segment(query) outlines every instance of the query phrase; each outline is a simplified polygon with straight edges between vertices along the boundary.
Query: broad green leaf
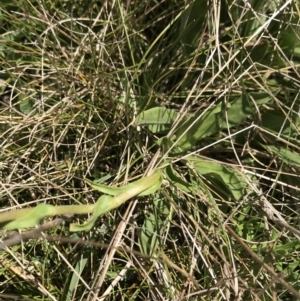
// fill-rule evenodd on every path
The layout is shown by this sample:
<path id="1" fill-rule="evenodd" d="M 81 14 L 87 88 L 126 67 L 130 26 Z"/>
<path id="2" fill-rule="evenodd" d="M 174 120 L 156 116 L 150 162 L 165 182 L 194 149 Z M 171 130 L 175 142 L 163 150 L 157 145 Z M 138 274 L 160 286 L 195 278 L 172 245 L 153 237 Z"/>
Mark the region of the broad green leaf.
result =
<path id="1" fill-rule="evenodd" d="M 279 44 L 281 49 L 289 56 L 294 54 L 299 55 L 300 42 L 299 37 L 300 32 L 299 25 L 299 16 L 295 17 L 294 17 L 288 22 L 286 27 L 281 29 L 281 35 L 279 39 L 278 44 Z"/>
<path id="2" fill-rule="evenodd" d="M 283 162 L 291 166 L 298 167 L 300 167 L 300 156 L 296 153 L 289 150 L 283 147 L 277 147 L 273 145 L 265 145 L 261 144 L 264 148 L 270 152 L 275 155 Z"/>
<path id="3" fill-rule="evenodd" d="M 268 93 L 264 92 L 259 92 L 255 93 L 249 93 L 251 99 L 252 96 L 255 101 L 257 105 L 260 105 L 268 103 L 271 99 L 270 95 Z"/>
<path id="4" fill-rule="evenodd" d="M 223 130 L 229 127 L 239 126 L 243 122 L 250 116 L 255 114 L 254 103 L 258 106 L 269 102 L 273 99 L 274 95 L 278 93 L 280 89 L 276 88 L 277 89 L 273 89 L 273 96 L 267 93 L 262 91 L 256 92 L 244 92 L 241 96 L 237 98 L 232 102 L 230 107 L 227 111 L 228 123 L 223 120 L 222 126 Z"/>
<path id="5" fill-rule="evenodd" d="M 155 230 L 155 217 L 153 213 L 150 213 L 145 220 L 139 237 L 139 243 L 140 249 L 143 254 L 148 254 L 152 255 L 153 249 L 153 241 L 157 239 L 157 234 Z"/>
<path id="6" fill-rule="evenodd" d="M 197 113 L 186 118 L 180 122 L 172 138 L 174 141 L 176 138 L 176 145 L 183 150 L 186 150 L 191 148 L 201 139 L 219 131 L 221 128 L 222 118 L 222 114 L 220 114 L 223 105 L 220 102 L 216 107 L 212 108 L 205 113 L 203 115 L 200 119 L 199 116 L 202 112 L 197 112 Z"/>
<path id="7" fill-rule="evenodd" d="M 273 44 L 265 41 L 263 43 L 255 46 L 249 46 L 244 48 L 246 49 L 242 51 L 238 54 L 237 59 L 240 61 L 244 61 L 243 66 L 245 69 L 250 67 L 251 66 L 255 63 L 266 65 L 270 67 L 277 68 L 282 68 L 287 66 L 287 62 L 283 59 L 280 53 L 275 49 L 274 50 Z M 244 58 L 248 56 L 249 57 L 246 61 Z"/>
<path id="8" fill-rule="evenodd" d="M 198 115 L 191 115 L 186 118 L 178 125 L 178 129 L 174 133 L 172 139 L 175 143 L 175 139 L 180 139 L 176 141 L 176 146 L 182 150 L 187 150 L 193 148 L 197 142 L 206 137 L 225 129 L 238 126 L 247 119 L 247 118 L 255 113 L 253 101 L 257 106 L 269 102 L 273 96 L 263 92 L 258 92 L 246 93 L 234 99 L 231 103 L 227 105 L 227 123 L 225 116 L 225 107 L 220 104 L 206 112 L 202 117 L 198 119 Z M 178 150 L 174 150 L 172 153 L 178 152 Z M 278 89 L 273 92 L 278 93 Z M 179 137 L 183 134 L 182 138 Z"/>
<path id="9" fill-rule="evenodd" d="M 144 125 L 148 126 L 149 130 L 153 133 L 161 133 L 166 131 L 170 129 L 171 126 L 177 117 L 179 113 L 172 109 L 169 109 L 165 107 L 155 107 L 144 111 L 138 115 L 135 124 L 143 126 Z"/>
<path id="10" fill-rule="evenodd" d="M 225 116 L 225 106 L 221 103 L 206 112 L 199 118 L 200 112 L 191 115 L 187 115 L 179 124 L 173 135 L 171 143 L 176 143 L 176 147 L 172 150 L 171 154 L 177 154 L 183 151 L 191 149 L 202 139 L 211 135 L 215 134 L 224 129 L 232 127 L 239 126 L 247 118 L 254 113 L 254 108 L 253 101 L 258 105 L 268 103 L 273 97 L 265 92 L 252 92 L 250 93 L 246 93 L 234 99 L 231 103 L 227 105 L 227 123 Z M 169 109 L 162 107 L 157 107 L 147 110 L 139 115 L 136 122 L 139 125 L 148 125 L 151 132 L 158 133 L 168 129 L 177 117 L 178 113 L 174 110 Z M 277 93 L 278 89 L 273 91 Z"/>
<path id="11" fill-rule="evenodd" d="M 194 159 L 192 163 L 194 167 L 199 173 L 212 182 L 215 187 L 221 184 L 236 200 L 240 200 L 244 196 L 246 191 L 249 187 L 246 181 L 236 169 L 219 164 L 214 162 L 198 159 L 195 161 Z"/>
<path id="12" fill-rule="evenodd" d="M 233 101 L 230 107 L 227 111 L 228 124 L 223 117 L 221 121 L 221 116 L 218 118 L 220 118 L 221 126 L 222 129 L 226 129 L 229 127 L 238 126 L 248 117 L 253 114 L 253 106 L 247 94 L 248 93 L 242 93 L 244 94 L 240 96 Z"/>
<path id="13" fill-rule="evenodd" d="M 274 247 L 275 254 L 278 256 L 284 256 L 289 254 L 290 250 L 293 250 L 295 252 L 299 252 L 300 250 L 300 245 L 299 240 L 291 240 L 293 241 L 288 241 L 283 244 L 276 244 Z"/>
<path id="14" fill-rule="evenodd" d="M 281 136 L 285 136 L 289 138 L 291 137 L 295 137 L 299 135 L 300 117 L 296 114 L 291 113 L 288 120 L 280 111 L 267 111 L 261 115 L 261 121 L 262 121 L 261 125 L 263 128 L 275 134 L 281 133 Z"/>
<path id="15" fill-rule="evenodd" d="M 264 1 L 256 0 L 252 1 L 251 2 L 251 9 L 247 9 L 245 12 L 242 7 L 237 8 L 244 11 L 243 12 L 243 13 L 238 16 L 239 20 L 239 22 L 242 22 L 242 25 L 237 27 L 239 28 L 242 37 L 248 37 L 254 33 L 261 25 L 262 24 L 264 24 L 267 18 L 267 8 L 269 11 L 270 7 L 265 5 Z M 256 14 L 253 13 L 256 12 Z"/>
<path id="16" fill-rule="evenodd" d="M 175 144 L 183 150 L 191 149 L 199 140 L 216 133 L 223 129 L 225 129 L 228 127 L 236 126 L 245 120 L 248 116 L 252 114 L 253 109 L 251 104 L 249 101 L 248 97 L 245 93 L 244 95 L 237 98 L 230 104 L 227 105 L 227 109 L 228 123 L 226 122 L 224 109 L 226 108 L 221 103 L 216 106 L 208 111 L 198 120 L 198 116 L 191 116 L 187 121 L 179 123 L 178 130 L 174 131 L 174 135 L 178 140 L 181 135 L 183 135 L 181 139 Z M 192 127 L 189 129 L 190 125 Z"/>
<path id="17" fill-rule="evenodd" d="M 300 56 L 300 46 L 296 46 L 298 47 L 295 47 L 294 52 L 297 56 Z"/>
<path id="18" fill-rule="evenodd" d="M 184 180 L 184 177 L 180 177 L 173 168 L 172 165 L 170 165 L 166 167 L 165 172 L 164 172 L 168 181 L 173 185 L 179 189 L 188 193 L 195 193 L 199 189 L 198 187 L 191 184 Z"/>

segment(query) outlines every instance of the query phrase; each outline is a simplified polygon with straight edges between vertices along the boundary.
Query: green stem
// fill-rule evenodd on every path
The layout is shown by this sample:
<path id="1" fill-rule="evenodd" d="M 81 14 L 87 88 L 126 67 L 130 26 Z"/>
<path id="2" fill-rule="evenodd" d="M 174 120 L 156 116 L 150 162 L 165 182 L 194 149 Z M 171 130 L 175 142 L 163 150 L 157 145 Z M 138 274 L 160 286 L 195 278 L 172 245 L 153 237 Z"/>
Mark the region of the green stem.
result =
<path id="1" fill-rule="evenodd" d="M 58 206 L 42 203 L 33 208 L 28 208 L 5 212 L 0 213 L 0 224 L 5 224 L 0 226 L 8 230 L 28 228 L 33 227 L 39 223 L 43 219 L 50 216 L 70 214 L 86 214 L 93 213 L 92 217 L 83 225 L 70 224 L 70 231 L 85 231 L 91 229 L 98 217 L 116 208 L 134 196 L 143 195 L 148 195 L 155 192 L 156 190 L 160 188 L 162 180 L 162 175 L 160 170 L 156 170 L 151 176 L 146 177 L 127 185 L 121 189 L 116 189 L 117 193 L 115 193 L 110 187 L 109 189 L 104 185 L 97 186 L 98 190 L 110 193 L 117 194 L 113 197 L 108 195 L 102 195 L 95 204 L 77 205 L 70 205 Z"/>
<path id="2" fill-rule="evenodd" d="M 88 214 L 93 212 L 94 208 L 94 204 L 89 204 L 85 205 L 71 205 L 55 206 L 55 210 L 52 210 L 54 211 L 48 215 L 50 216 L 58 215 L 71 214 Z M 22 218 L 29 214 L 32 210 L 32 208 L 23 208 L 25 209 L 20 209 L 13 211 L 8 211 L 0 213 L 0 223 L 3 223 L 17 219 Z"/>

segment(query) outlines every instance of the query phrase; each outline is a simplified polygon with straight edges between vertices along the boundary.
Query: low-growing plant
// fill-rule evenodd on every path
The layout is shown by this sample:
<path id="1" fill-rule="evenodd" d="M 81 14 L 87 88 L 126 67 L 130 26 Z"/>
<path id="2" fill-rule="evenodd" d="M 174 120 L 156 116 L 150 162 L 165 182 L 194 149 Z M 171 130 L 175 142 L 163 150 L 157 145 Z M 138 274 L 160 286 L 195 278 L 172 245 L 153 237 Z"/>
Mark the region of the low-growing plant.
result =
<path id="1" fill-rule="evenodd" d="M 299 300 L 299 184 L 298 173 L 300 165 L 299 144 L 299 8 L 297 1 L 160 1 L 58 1 L 0 1 L 0 203 L 0 223 L 3 230 L 0 257 L 0 298 L 35 300 L 170 300 Z"/>

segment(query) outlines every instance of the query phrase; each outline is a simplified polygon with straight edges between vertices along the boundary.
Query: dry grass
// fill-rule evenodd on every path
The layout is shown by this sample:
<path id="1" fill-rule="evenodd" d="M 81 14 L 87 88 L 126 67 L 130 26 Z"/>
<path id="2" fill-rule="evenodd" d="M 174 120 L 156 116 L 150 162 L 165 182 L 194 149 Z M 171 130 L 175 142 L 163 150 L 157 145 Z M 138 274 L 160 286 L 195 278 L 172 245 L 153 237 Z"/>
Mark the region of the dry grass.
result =
<path id="1" fill-rule="evenodd" d="M 44 227 L 19 236 L 10 233 L 14 238 L 13 246 L 0 253 L 0 297 L 4 299 L 37 300 L 184 300 L 294 300 L 299 297 L 299 235 L 294 230 L 299 230 L 299 80 L 299 11 L 297 2 L 223 1 L 220 7 L 217 2 L 196 1 L 188 7 L 184 1 L 139 2 L 135 1 L 41 2 L 17 0 L 0 4 L 1 103 L 0 108 L 0 192 L 1 212 L 46 202 L 57 205 L 94 203 L 100 195 L 86 187 L 84 178 L 99 179 L 108 184 L 124 184 L 160 165 L 172 167 L 177 179 L 170 180 L 170 170 L 165 170 L 165 182 L 160 192 L 151 197 L 134 200 L 101 218 L 97 227 L 87 233 L 70 234 L 63 220 L 47 221 Z M 164 134 L 171 139 L 181 125 L 183 129 L 182 137 L 209 124 L 201 118 L 220 106 L 220 114 L 215 121 L 223 120 L 217 131 L 211 125 L 192 147 L 179 154 L 173 151 L 180 145 L 180 139 L 170 141 L 172 149 L 159 148 L 157 141 L 163 134 L 151 132 L 151 127 L 137 127 L 134 122 L 138 113 L 163 105 L 180 113 L 177 121 Z M 224 180 L 228 175 L 246 186 L 234 192 L 232 182 Z M 205 162 L 210 172 L 195 167 L 195 162 Z M 182 121 L 188 116 L 196 123 L 188 128 Z M 84 221 L 82 217 L 72 216 L 71 220 Z"/>

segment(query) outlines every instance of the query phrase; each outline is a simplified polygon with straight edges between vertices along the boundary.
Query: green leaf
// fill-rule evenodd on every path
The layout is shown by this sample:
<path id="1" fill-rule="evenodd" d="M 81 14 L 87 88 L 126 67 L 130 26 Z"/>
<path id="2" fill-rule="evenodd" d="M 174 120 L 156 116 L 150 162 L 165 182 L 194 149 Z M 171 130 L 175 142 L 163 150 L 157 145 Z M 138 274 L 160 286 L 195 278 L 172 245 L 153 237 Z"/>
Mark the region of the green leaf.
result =
<path id="1" fill-rule="evenodd" d="M 56 209 L 55 206 L 48 204 L 40 204 L 35 207 L 29 210 L 28 208 L 28 213 L 24 215 L 24 216 L 17 219 L 15 219 L 5 224 L 3 228 L 7 229 L 8 230 L 20 229 L 33 227 L 39 223 L 42 219 L 48 216 L 54 215 L 56 213 Z M 15 215 L 15 211 L 14 211 L 10 214 Z M 24 211 L 26 210 L 25 208 Z"/>
<path id="2" fill-rule="evenodd" d="M 236 169 L 219 164 L 214 162 L 202 160 L 197 158 L 198 159 L 194 159 L 192 163 L 195 169 L 202 175 L 213 183 L 215 188 L 221 184 L 236 200 L 240 200 L 244 196 L 246 191 L 249 187 L 246 181 Z"/>
<path id="3" fill-rule="evenodd" d="M 184 180 L 184 177 L 180 177 L 176 172 L 172 166 L 173 165 L 170 165 L 166 167 L 165 172 L 164 172 L 168 181 L 173 185 L 179 189 L 186 192 L 187 193 L 196 193 L 198 190 L 197 186 L 195 186 L 191 184 Z"/>
<path id="4" fill-rule="evenodd" d="M 94 225 L 98 218 L 99 217 L 117 207 L 117 205 L 114 198 L 110 196 L 106 195 L 102 195 L 97 201 L 94 207 L 93 213 L 91 217 L 85 222 L 87 223 L 81 224 L 71 223 L 70 226 L 70 232 L 85 231 L 89 231 Z"/>
<path id="5" fill-rule="evenodd" d="M 153 253 L 153 247 L 156 247 L 157 242 L 153 242 L 158 240 L 156 240 L 157 238 L 157 234 L 155 230 L 155 217 L 153 213 L 150 213 L 145 220 L 139 237 L 139 243 L 140 249 L 143 254 L 152 255 Z"/>
<path id="6" fill-rule="evenodd" d="M 232 103 L 227 105 L 228 124 L 225 119 L 224 112 L 225 108 L 222 103 L 219 104 L 215 107 L 209 110 L 199 119 L 197 115 L 192 116 L 186 121 L 179 124 L 178 129 L 174 134 L 179 141 L 175 144 L 183 150 L 191 149 L 199 140 L 216 133 L 223 129 L 230 127 L 239 125 L 242 122 L 250 115 L 254 112 L 251 104 L 246 94 L 245 94 L 235 99 Z M 180 139 L 178 138 L 183 135 Z M 190 125 L 192 127 L 189 129 Z"/>
<path id="7" fill-rule="evenodd" d="M 257 92 L 244 93 L 236 98 L 229 104 L 227 104 L 227 123 L 225 116 L 225 106 L 221 103 L 205 112 L 199 119 L 200 112 L 194 114 L 188 115 L 179 123 L 170 142 L 173 144 L 176 143 L 176 147 L 170 153 L 174 155 L 193 148 L 200 140 L 211 135 L 215 134 L 224 129 L 238 126 L 255 112 L 253 102 L 257 105 L 261 105 L 269 102 L 274 96 L 262 91 Z M 168 130 L 179 114 L 174 110 L 169 109 L 162 107 L 155 107 L 140 114 L 137 119 L 136 124 L 141 125 L 148 125 L 151 132 L 156 133 L 163 132 L 164 130 Z M 279 89 L 274 90 L 274 94 Z"/>
<path id="8" fill-rule="evenodd" d="M 166 204 L 164 200 L 157 197 L 153 202 L 152 210 L 148 213 L 143 225 L 139 238 L 139 243 L 140 249 L 142 253 L 148 255 L 153 256 L 157 250 L 160 244 L 160 238 L 162 235 L 166 225 L 169 221 L 169 220 L 165 217 L 169 215 L 169 208 Z"/>
<path id="9" fill-rule="evenodd" d="M 23 99 L 21 99 L 23 94 L 20 94 L 19 97 L 20 98 L 19 105 L 19 109 L 23 114 L 27 115 L 31 113 L 34 109 L 34 102 L 31 98 L 24 96 Z"/>
<path id="10" fill-rule="evenodd" d="M 158 189 L 159 189 L 162 183 L 162 175 L 161 170 L 157 169 L 149 176 L 140 179 L 123 187 L 110 187 L 105 185 L 99 184 L 95 186 L 91 185 L 92 187 L 110 195 L 103 195 L 99 198 L 94 206 L 93 214 L 89 220 L 84 224 L 78 224 L 74 223 L 70 224 L 70 232 L 83 231 L 89 231 L 94 225 L 98 217 L 118 207 L 125 202 L 131 198 L 135 196 L 142 195 L 147 195 L 153 193 Z M 109 196 L 111 195 L 115 197 Z"/>
<path id="11" fill-rule="evenodd" d="M 299 36 L 300 32 L 298 23 L 299 21 L 299 16 L 295 17 L 294 17 L 288 22 L 286 27 L 281 30 L 282 33 L 278 41 L 281 49 L 289 56 L 294 54 L 299 55 L 299 49 L 300 45 Z"/>
<path id="12" fill-rule="evenodd" d="M 222 124 L 222 128 L 225 129 L 229 127 L 239 126 L 243 122 L 250 116 L 254 116 L 255 111 L 253 102 L 258 106 L 269 102 L 273 99 L 274 95 L 278 93 L 279 89 L 277 88 L 272 90 L 273 94 L 271 95 L 263 91 L 253 92 L 245 92 L 240 96 L 235 99 L 231 102 L 231 106 L 227 111 L 228 124 L 224 121 Z"/>
<path id="13" fill-rule="evenodd" d="M 220 103 L 215 107 L 210 109 L 199 118 L 200 112 L 190 116 L 181 121 L 178 126 L 174 133 L 174 135 L 172 138 L 174 142 L 175 138 L 180 140 L 176 140 L 176 145 L 183 150 L 189 149 L 195 146 L 196 142 L 203 138 L 208 136 L 219 131 L 221 127 L 222 118 L 222 114 L 220 114 L 223 105 Z"/>
<path id="14" fill-rule="evenodd" d="M 300 244 L 298 240 L 291 240 L 293 241 L 288 241 L 283 244 L 276 245 L 274 246 L 274 250 L 277 256 L 287 256 L 291 249 L 292 250 L 295 252 L 299 252 L 300 250 Z"/>
<path id="15" fill-rule="evenodd" d="M 80 276 L 82 273 L 82 272 L 88 261 L 88 256 L 86 253 L 85 256 L 79 259 L 81 260 L 77 261 L 75 268 L 74 267 L 75 271 L 73 273 L 69 286 L 67 292 L 66 301 L 73 300 L 72 295 L 78 285 L 78 284 L 80 280 Z M 78 239 L 80 239 L 79 236 Z"/>
<path id="16" fill-rule="evenodd" d="M 276 134 L 276 136 L 279 132 L 281 136 L 285 136 L 289 138 L 292 137 L 297 137 L 299 134 L 300 119 L 298 115 L 299 114 L 290 113 L 289 118 L 288 120 L 285 115 L 280 111 L 267 111 L 261 115 L 261 122 L 262 120 L 261 126 L 266 130 Z M 275 138 L 270 138 L 273 139 Z"/>
<path id="17" fill-rule="evenodd" d="M 264 92 L 255 92 L 247 93 L 245 92 L 227 105 L 227 122 L 225 116 L 225 107 L 221 103 L 209 110 L 199 119 L 199 115 L 190 115 L 181 122 L 179 123 L 178 128 L 174 133 L 174 137 L 171 137 L 174 143 L 176 138 L 180 140 L 176 141 L 176 146 L 182 150 L 187 150 L 192 148 L 202 139 L 208 136 L 215 134 L 220 131 L 229 128 L 238 126 L 248 118 L 249 116 L 254 115 L 255 111 L 253 103 L 254 101 L 258 105 L 268 103 L 272 98 L 274 96 Z M 172 153 L 178 152 L 178 150 L 174 150 Z M 182 138 L 179 137 L 183 134 Z M 279 91 L 277 90 L 273 92 Z"/>
<path id="18" fill-rule="evenodd" d="M 238 126 L 247 118 L 251 115 L 253 114 L 253 105 L 252 105 L 248 95 L 246 94 L 248 93 L 242 93 L 244 94 L 238 97 L 232 102 L 231 106 L 228 110 L 227 113 L 228 123 L 225 122 L 224 117 L 221 126 L 223 129 L 227 129 L 229 127 Z"/>
<path id="19" fill-rule="evenodd" d="M 171 126 L 177 117 L 179 113 L 172 109 L 170 109 L 163 107 L 155 107 L 145 111 L 138 115 L 135 124 L 143 126 L 144 125 L 148 126 L 149 130 L 153 133 L 161 133 L 166 131 L 169 130 Z"/>
<path id="20" fill-rule="evenodd" d="M 64 214 L 82 214 L 93 213 L 92 217 L 84 224 L 78 224 L 74 223 L 70 224 L 70 231 L 86 231 L 92 228 L 98 217 L 116 208 L 133 197 L 140 195 L 147 195 L 154 192 L 159 189 L 162 183 L 162 170 L 156 169 L 151 175 L 143 178 L 126 186 L 126 190 L 115 196 L 102 195 L 95 204 L 79 205 L 69 205 L 55 206 L 48 204 L 40 204 L 33 208 L 28 208 L 16 210 L 9 212 L 4 212 L 0 213 L 0 224 L 4 223 L 3 228 L 9 230 L 20 229 L 34 227 L 42 219 L 49 216 Z M 101 191 L 112 188 L 101 187 Z"/>
<path id="21" fill-rule="evenodd" d="M 283 162 L 291 166 L 298 167 L 300 167 L 300 156 L 296 153 L 289 150 L 283 147 L 278 147 L 271 145 L 265 145 L 261 144 L 264 148 L 270 152 L 275 155 Z"/>

